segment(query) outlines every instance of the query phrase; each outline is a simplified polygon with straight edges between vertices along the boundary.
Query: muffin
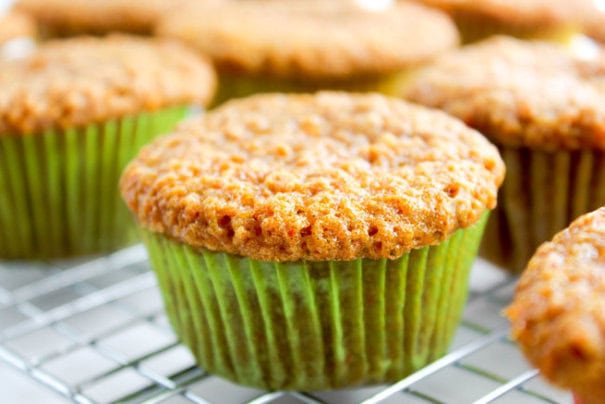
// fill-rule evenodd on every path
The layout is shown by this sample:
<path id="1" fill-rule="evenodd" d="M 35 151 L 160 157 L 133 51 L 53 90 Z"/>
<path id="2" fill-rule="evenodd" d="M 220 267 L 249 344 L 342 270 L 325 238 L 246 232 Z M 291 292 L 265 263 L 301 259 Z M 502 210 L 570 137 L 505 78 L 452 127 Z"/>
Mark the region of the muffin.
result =
<path id="1" fill-rule="evenodd" d="M 212 6 L 193 6 L 174 11 L 158 23 L 158 35 L 179 39 L 209 56 L 219 73 L 219 91 L 217 102 L 261 92 L 310 92 L 320 89 L 335 89 L 364 91 L 373 90 L 394 94 L 409 72 L 435 55 L 458 44 L 458 34 L 452 21 L 445 14 L 414 4 L 398 4 L 376 11 L 369 11 L 358 6 L 354 2 L 338 1 L 316 1 L 249 0 L 240 2 L 227 2 Z"/>
<path id="2" fill-rule="evenodd" d="M 463 43 L 475 42 L 497 34 L 514 36 L 526 39 L 539 39 L 567 43 L 576 33 L 580 32 L 582 16 L 595 10 L 592 0 L 483 0 L 479 1 L 467 0 L 417 0 L 424 4 L 443 10 L 453 17 L 461 33 Z"/>
<path id="3" fill-rule="evenodd" d="M 142 145 L 159 134 L 169 131 L 184 114 L 189 105 L 207 103 L 213 91 L 215 79 L 211 65 L 178 44 L 163 40 L 154 41 L 117 36 L 104 39 L 83 38 L 47 43 L 26 58 L 10 61 L 0 61 L 0 208 L 0 258 L 41 258 L 60 257 L 109 251 L 132 242 L 134 231 L 130 215 L 120 199 L 117 185 L 121 171 Z"/>
<path id="4" fill-rule="evenodd" d="M 584 33 L 589 37 L 600 43 L 605 43 L 605 7 L 604 7 L 596 12 L 587 14 L 584 19 Z"/>
<path id="5" fill-rule="evenodd" d="M 36 29 L 34 22 L 28 15 L 15 11 L 0 14 L 0 58 L 8 59 L 22 56 L 30 52 L 35 47 Z"/>
<path id="6" fill-rule="evenodd" d="M 176 7 L 180 7 L 188 0 L 17 0 L 14 8 L 31 16 L 38 25 L 42 36 L 46 38 L 71 36 L 87 34 L 92 35 L 103 35 L 113 32 L 121 32 L 134 34 L 147 35 L 151 34 L 158 19 L 164 14 Z"/>
<path id="7" fill-rule="evenodd" d="M 492 217 L 482 248 L 482 254 L 493 262 L 517 272 L 521 271 L 537 247 L 581 214 L 605 205 L 605 58 L 601 52 L 589 58 L 576 57 L 565 48 L 541 42 L 525 42 L 511 38 L 497 37 L 462 49 L 442 57 L 410 82 L 404 93 L 405 98 L 428 106 L 442 109 L 480 131 L 499 147 L 507 168 L 507 177 L 502 188 L 497 211 Z"/>
<path id="8" fill-rule="evenodd" d="M 19 38 L 28 38 L 33 39 L 36 35 L 36 30 L 34 22 L 29 16 L 23 13 L 15 11 L 0 14 L 0 45 Z"/>
<path id="9" fill-rule="evenodd" d="M 177 334 L 191 350 L 202 368 L 239 383 L 267 389 L 317 390 L 396 381 L 444 354 L 458 323 L 466 295 L 468 273 L 477 250 L 489 208 L 493 208 L 504 168 L 496 149 L 479 134 L 446 115 L 379 95 L 324 92 L 313 95 L 260 95 L 233 101 L 178 128 L 175 132 L 148 145 L 126 169 L 121 180 L 121 193 L 145 232 L 144 238 L 161 288 L 168 316 Z"/>
<path id="10" fill-rule="evenodd" d="M 506 313 L 512 323 L 512 337 L 518 342 L 529 361 L 541 371 L 544 376 L 554 384 L 574 391 L 577 403 L 588 404 L 601 404 L 605 395 L 605 296 L 605 278 L 603 274 L 605 259 L 605 207 L 582 216 L 548 242 L 540 247 L 529 263 L 519 282 L 512 304 L 507 308 Z"/>

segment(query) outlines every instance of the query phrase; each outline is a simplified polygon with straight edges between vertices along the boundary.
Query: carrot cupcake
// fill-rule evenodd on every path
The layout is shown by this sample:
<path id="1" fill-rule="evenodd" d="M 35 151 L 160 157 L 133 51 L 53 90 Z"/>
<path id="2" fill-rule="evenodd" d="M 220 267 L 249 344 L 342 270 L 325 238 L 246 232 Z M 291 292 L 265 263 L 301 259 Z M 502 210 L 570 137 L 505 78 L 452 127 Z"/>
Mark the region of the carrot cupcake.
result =
<path id="1" fill-rule="evenodd" d="M 61 37 L 87 34 L 102 35 L 114 32 L 121 32 L 147 35 L 151 34 L 158 19 L 164 14 L 175 8 L 182 6 L 187 0 L 18 0 L 15 6 L 16 9 L 28 14 L 36 21 L 43 37 Z"/>
<path id="2" fill-rule="evenodd" d="M 552 40 L 564 43 L 569 42 L 574 35 L 580 32 L 582 15 L 595 11 L 595 6 L 591 0 L 486 0 L 477 1 L 469 0 L 416 0 L 425 4 L 441 9 L 452 16 L 460 30 L 463 42 L 468 43 L 477 41 L 498 34 L 510 35 L 526 39 L 535 39 Z"/>
<path id="3" fill-rule="evenodd" d="M 576 402 L 584 404 L 601 404 L 605 395 L 605 290 L 605 207 L 576 219 L 567 229 L 555 235 L 552 241 L 543 244 L 530 261 L 518 284 L 513 303 L 507 308 L 506 313 L 512 323 L 512 337 L 518 342 L 526 356 L 534 366 L 538 367 L 544 376 L 556 385 L 573 390 L 576 396 Z"/>
<path id="4" fill-rule="evenodd" d="M 121 193 L 146 233 L 145 239 L 172 325 L 204 369 L 243 384 L 270 389 L 325 389 L 396 381 L 444 354 L 456 328 L 466 296 L 468 272 L 477 251 L 487 213 L 494 205 L 504 169 L 497 150 L 478 133 L 444 114 L 382 96 L 325 92 L 312 95 L 260 95 L 230 102 L 200 118 L 182 125 L 176 132 L 151 144 L 127 167 L 121 181 Z"/>
<path id="5" fill-rule="evenodd" d="M 446 55 L 415 77 L 404 93 L 407 99 L 448 112 L 484 134 L 499 147 L 507 167 L 507 176 L 500 195 L 499 207 L 487 232 L 482 254 L 496 263 L 516 271 L 522 270 L 536 248 L 581 214 L 605 205 L 605 57 L 602 53 L 588 59 L 576 57 L 565 48 L 538 42 L 526 42 L 500 36 Z"/>
<path id="6" fill-rule="evenodd" d="M 83 38 L 47 43 L 26 58 L 10 61 L 0 61 L 0 204 L 0 258 L 44 258 L 109 251 L 133 241 L 133 230 L 128 212 L 120 200 L 117 185 L 120 172 L 142 145 L 157 135 L 168 131 L 183 116 L 189 104 L 203 104 L 208 102 L 214 88 L 214 76 L 210 64 L 178 44 L 163 40 L 153 41 L 117 36 L 104 39 Z"/>
<path id="7" fill-rule="evenodd" d="M 250 0 L 239 2 L 227 2 L 212 6 L 187 7 L 170 14 L 158 24 L 158 35 L 176 38 L 185 42 L 211 58 L 219 72 L 219 102 L 230 98 L 271 91 L 306 92 L 324 88 L 354 90 L 378 90 L 388 93 L 396 93 L 400 83 L 412 69 L 441 52 L 457 45 L 458 37 L 455 26 L 445 14 L 416 4 L 402 3 L 376 11 L 363 10 L 353 2 L 337 1 L 311 1 Z"/>

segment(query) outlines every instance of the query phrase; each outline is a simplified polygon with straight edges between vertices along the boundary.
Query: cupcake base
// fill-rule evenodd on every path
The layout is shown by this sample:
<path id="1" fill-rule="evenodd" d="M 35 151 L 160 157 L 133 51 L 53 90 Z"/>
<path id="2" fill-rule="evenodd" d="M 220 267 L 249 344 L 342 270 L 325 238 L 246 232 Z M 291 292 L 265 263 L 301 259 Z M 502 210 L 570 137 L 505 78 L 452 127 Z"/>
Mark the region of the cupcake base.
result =
<path id="1" fill-rule="evenodd" d="M 219 82 L 218 93 L 214 100 L 214 105 L 218 105 L 232 98 L 240 98 L 259 93 L 285 92 L 290 93 L 307 93 L 325 89 L 361 92 L 378 92 L 388 95 L 399 96 L 406 83 L 418 69 L 412 67 L 397 73 L 355 78 L 348 80 L 333 80 L 305 81 L 290 79 L 281 79 L 255 75 L 239 74 L 223 72 L 219 73 Z"/>
<path id="2" fill-rule="evenodd" d="M 17 259 L 44 259 L 107 252 L 136 242 L 134 223 L 118 192 L 118 181 L 122 170 L 143 145 L 158 135 L 169 131 L 186 113 L 185 106 L 156 112 L 138 114 L 78 129 L 50 130 L 42 134 L 0 136 L 0 258 Z"/>
<path id="3" fill-rule="evenodd" d="M 272 390 L 319 390 L 361 385 L 395 382 L 445 354 L 457 326 L 466 297 L 469 270 L 477 252 L 487 215 L 473 226 L 456 232 L 440 245 L 414 250 L 397 260 L 371 260 L 271 263 L 204 250 L 199 251 L 151 232 L 145 232 L 144 238 L 159 282 L 168 316 L 177 334 L 191 350 L 202 368 L 241 384 Z"/>
<path id="4" fill-rule="evenodd" d="M 480 254 L 487 259 L 502 267 L 517 273 L 522 271 L 539 245 L 548 240 L 579 216 L 605 205 L 605 153 L 591 150 L 577 151 L 534 151 L 527 148 L 500 147 L 500 151 L 507 168 L 507 175 L 499 195 L 498 206 L 492 215 L 487 227 Z"/>

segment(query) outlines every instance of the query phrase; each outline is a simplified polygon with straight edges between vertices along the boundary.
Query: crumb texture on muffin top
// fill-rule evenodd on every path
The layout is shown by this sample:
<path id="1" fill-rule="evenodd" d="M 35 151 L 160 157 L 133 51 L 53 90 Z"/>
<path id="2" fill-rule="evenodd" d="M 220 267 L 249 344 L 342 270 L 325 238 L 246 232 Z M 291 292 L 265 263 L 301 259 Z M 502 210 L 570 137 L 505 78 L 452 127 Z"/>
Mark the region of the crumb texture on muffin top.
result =
<path id="1" fill-rule="evenodd" d="M 159 22 L 158 31 L 160 35 L 178 38 L 195 47 L 211 58 L 219 69 L 285 78 L 342 79 L 367 75 L 391 73 L 424 61 L 445 50 L 455 47 L 459 40 L 457 31 L 451 19 L 442 12 L 411 3 L 396 4 L 387 9 L 373 12 L 357 7 L 353 2 L 335 1 L 312 1 L 249 0 L 240 2 L 227 2 L 208 7 L 202 6 L 186 7 L 170 14 Z"/>
<path id="2" fill-rule="evenodd" d="M 179 44 L 166 40 L 151 40 L 122 36 L 113 36 L 104 39 L 90 38 L 79 38 L 46 43 L 26 58 L 10 61 L 0 61 L 0 135 L 36 133 L 51 128 L 65 128 L 92 123 L 139 112 L 156 110 L 165 107 L 208 102 L 215 89 L 215 75 L 209 63 Z"/>
<path id="3" fill-rule="evenodd" d="M 512 335 L 518 342 L 528 358 L 551 381 L 565 388 L 570 388 L 586 397 L 605 397 L 605 313 L 605 207 L 582 216 L 548 242 L 541 246 L 529 263 L 518 284 L 513 303 L 507 308 L 506 313 L 512 323 Z"/>
<path id="4" fill-rule="evenodd" d="M 445 114 L 377 95 L 358 95 L 324 91 L 315 95 L 268 95 L 233 101 L 202 117 L 184 124 L 174 133 L 145 148 L 126 170 L 121 181 L 122 195 L 142 226 L 192 246 L 269 261 L 326 260 L 348 260 L 360 258 L 397 258 L 412 249 L 442 242 L 454 231 L 471 225 L 496 204 L 496 192 L 503 179 L 504 167 L 497 150 L 478 133 Z"/>
<path id="5" fill-rule="evenodd" d="M 601 52 L 589 57 L 581 57 L 562 47 L 542 42 L 529 42 L 503 37 L 496 37 L 444 55 L 417 75 L 404 90 L 404 98 L 425 105 L 441 109 L 461 119 L 499 144 L 511 146 L 525 146 L 550 150 L 590 148 L 605 149 L 605 54 Z"/>

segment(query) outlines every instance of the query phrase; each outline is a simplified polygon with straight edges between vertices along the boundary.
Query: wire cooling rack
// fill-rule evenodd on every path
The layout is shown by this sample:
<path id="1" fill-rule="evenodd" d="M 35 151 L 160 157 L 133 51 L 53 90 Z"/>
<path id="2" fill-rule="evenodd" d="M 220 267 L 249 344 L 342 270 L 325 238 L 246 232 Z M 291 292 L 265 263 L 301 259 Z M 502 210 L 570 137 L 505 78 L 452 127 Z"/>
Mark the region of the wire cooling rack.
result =
<path id="1" fill-rule="evenodd" d="M 176 339 L 163 312 L 161 299 L 143 247 L 137 246 L 88 261 L 66 261 L 32 265 L 0 262 L 0 402 L 64 402 L 99 403 L 120 401 L 158 403 L 270 403 L 285 404 L 308 403 L 500 403 L 571 403 L 570 395 L 549 386 L 528 366 L 513 343 L 508 340 L 508 325 L 500 313 L 510 300 L 517 280 L 479 260 L 474 265 L 469 299 L 452 347 L 447 356 L 394 385 L 325 392 L 270 392 L 239 386 L 212 375 L 195 366 L 192 356 Z"/>

